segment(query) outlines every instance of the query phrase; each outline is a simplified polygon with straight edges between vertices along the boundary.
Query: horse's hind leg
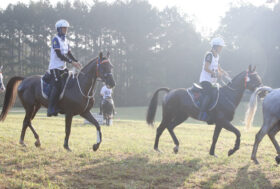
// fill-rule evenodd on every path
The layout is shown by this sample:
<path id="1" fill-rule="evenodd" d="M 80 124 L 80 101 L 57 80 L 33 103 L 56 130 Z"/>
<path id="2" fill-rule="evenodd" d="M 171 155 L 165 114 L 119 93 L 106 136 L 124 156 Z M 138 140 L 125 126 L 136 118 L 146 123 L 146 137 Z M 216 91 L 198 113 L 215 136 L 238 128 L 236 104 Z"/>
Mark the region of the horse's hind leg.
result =
<path id="1" fill-rule="evenodd" d="M 34 136 L 36 140 L 35 145 L 36 147 L 40 147 L 41 145 L 40 141 L 39 136 L 36 132 L 31 123 L 31 120 L 30 122 L 29 127 L 33 133 Z M 40 108 L 41 106 L 42 105 L 38 104 L 34 106 L 31 118 L 32 121 L 33 120 L 36 114 Z"/>
<path id="2" fill-rule="evenodd" d="M 175 154 L 178 153 L 179 149 L 179 142 L 174 132 L 174 128 L 185 121 L 188 117 L 187 115 L 182 115 L 175 118 L 177 119 L 173 121 L 167 128 L 172 138 L 175 145 L 175 148 L 174 146 L 173 150 Z"/>
<path id="3" fill-rule="evenodd" d="M 31 120 L 33 109 L 32 107 L 29 107 L 25 108 L 26 113 L 25 116 L 25 117 L 23 121 L 23 124 L 21 134 L 19 143 L 24 146 L 27 146 L 24 143 L 24 139 L 26 130 L 29 125 L 31 125 Z"/>
<path id="4" fill-rule="evenodd" d="M 277 152 L 278 156 L 277 155 L 275 159 L 276 161 L 278 165 L 280 162 L 280 148 L 278 143 L 275 138 L 275 135 L 279 132 L 280 128 L 280 122 L 278 122 L 278 123 L 274 125 L 274 127 L 270 130 L 268 134 L 270 139 L 272 142 Z"/>
<path id="5" fill-rule="evenodd" d="M 159 153 L 160 151 L 158 148 L 159 139 L 164 130 L 167 126 L 167 122 L 166 118 L 163 118 L 163 119 L 158 128 L 157 128 L 155 141 L 154 146 L 154 150 L 158 151 Z"/>
<path id="6" fill-rule="evenodd" d="M 268 116 L 264 116 L 264 122 L 261 129 L 259 131 L 256 135 L 253 149 L 251 157 L 251 161 L 252 159 L 256 164 L 260 164 L 259 163 L 256 157 L 257 152 L 259 144 L 263 138 L 271 129 L 275 124 L 277 121 L 278 120 L 274 117 Z"/>

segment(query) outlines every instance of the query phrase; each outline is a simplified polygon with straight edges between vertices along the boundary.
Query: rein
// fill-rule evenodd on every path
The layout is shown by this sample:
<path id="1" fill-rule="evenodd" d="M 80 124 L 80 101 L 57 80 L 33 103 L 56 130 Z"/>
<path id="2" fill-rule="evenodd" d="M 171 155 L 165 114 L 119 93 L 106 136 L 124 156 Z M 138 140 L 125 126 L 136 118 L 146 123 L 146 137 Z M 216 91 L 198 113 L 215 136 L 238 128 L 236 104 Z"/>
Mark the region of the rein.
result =
<path id="1" fill-rule="evenodd" d="M 110 61 L 106 60 L 104 60 L 100 63 L 99 64 L 99 59 L 97 59 L 96 66 L 96 78 L 93 77 L 92 80 L 92 84 L 91 82 L 90 88 L 87 93 L 87 95 L 83 92 L 80 85 L 79 78 L 80 73 L 82 73 L 84 75 L 86 74 L 84 73 L 80 70 L 78 73 L 77 78 L 77 82 L 80 92 L 84 98 L 85 97 L 87 99 L 87 103 L 84 109 L 85 112 L 89 104 L 90 99 L 93 99 L 95 95 L 96 91 L 94 91 L 94 85 L 97 80 L 98 77 L 101 77 L 99 72 L 99 68 L 100 64 L 106 63 Z M 92 92 L 93 91 L 91 96 L 90 94 L 91 90 Z"/>
<path id="2" fill-rule="evenodd" d="M 88 99 L 89 99 L 93 98 L 95 94 L 94 94 L 90 96 L 89 95 L 90 92 L 93 86 L 94 81 L 94 77 L 92 80 L 92 83 L 87 95 L 85 95 L 81 89 L 79 80 L 79 76 L 81 72 L 82 71 L 80 71 L 77 76 L 77 82 L 80 92 L 82 95 L 84 97 Z"/>
<path id="3" fill-rule="evenodd" d="M 247 80 L 248 76 L 248 72 L 247 70 L 246 75 L 244 79 L 244 86 L 246 90 L 247 87 Z"/>

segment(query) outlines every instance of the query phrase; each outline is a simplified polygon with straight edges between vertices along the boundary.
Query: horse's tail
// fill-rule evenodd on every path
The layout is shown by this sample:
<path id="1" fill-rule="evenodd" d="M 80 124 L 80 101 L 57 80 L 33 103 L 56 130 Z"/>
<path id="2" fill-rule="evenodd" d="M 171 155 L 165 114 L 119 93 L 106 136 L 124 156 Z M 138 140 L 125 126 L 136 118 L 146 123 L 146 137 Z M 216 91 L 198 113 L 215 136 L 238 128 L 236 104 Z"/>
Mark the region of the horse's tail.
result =
<path id="1" fill-rule="evenodd" d="M 169 92 L 171 90 L 167 88 L 160 88 L 154 93 L 149 105 L 146 118 L 146 122 L 150 125 L 153 125 L 156 112 L 157 108 L 158 100 L 158 93 L 161 91 Z"/>
<path id="2" fill-rule="evenodd" d="M 257 95 L 262 92 L 265 91 L 271 92 L 272 90 L 272 88 L 265 86 L 263 87 L 261 87 L 255 90 L 255 92 L 251 95 L 249 105 L 247 110 L 246 112 L 245 119 L 244 123 L 245 122 L 247 130 L 250 129 L 252 123 L 255 115 L 256 109 L 257 111 Z"/>
<path id="3" fill-rule="evenodd" d="M 17 93 L 17 88 L 18 86 L 24 78 L 23 77 L 15 76 L 9 80 L 7 85 L 6 90 L 4 101 L 1 114 L 0 115 L 0 121 L 4 121 L 10 109 L 14 104 L 16 99 Z"/>

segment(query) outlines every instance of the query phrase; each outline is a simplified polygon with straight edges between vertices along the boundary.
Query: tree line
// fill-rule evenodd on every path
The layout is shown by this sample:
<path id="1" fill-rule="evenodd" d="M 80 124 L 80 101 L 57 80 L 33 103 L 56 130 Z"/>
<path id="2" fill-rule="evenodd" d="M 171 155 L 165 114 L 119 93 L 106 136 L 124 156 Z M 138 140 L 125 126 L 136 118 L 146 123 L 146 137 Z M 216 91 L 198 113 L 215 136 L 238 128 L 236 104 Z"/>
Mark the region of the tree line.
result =
<path id="1" fill-rule="evenodd" d="M 209 41 L 196 31 L 192 21 L 187 15 L 183 15 L 175 8 L 167 8 L 161 11 L 153 7 L 146 1 L 139 0 L 123 1 L 118 0 L 111 4 L 104 2 L 94 1 L 93 5 L 89 6 L 78 0 L 73 3 L 67 1 L 53 5 L 48 1 L 31 2 L 27 4 L 18 3 L 14 5 L 10 5 L 4 10 L 0 10 L 0 62 L 4 67 L 5 82 L 14 75 L 26 76 L 44 74 L 48 67 L 51 40 L 56 34 L 54 25 L 56 21 L 62 18 L 68 20 L 72 26 L 68 31 L 68 37 L 73 54 L 84 65 L 101 51 L 110 51 L 112 62 L 114 66 L 114 75 L 117 85 L 114 91 L 114 98 L 117 106 L 127 106 L 146 105 L 150 97 L 156 88 L 165 86 L 170 88 L 189 87 L 194 82 L 198 81 L 204 55 L 209 48 Z M 221 25 L 214 35 L 222 35 L 227 43 L 227 47 L 222 53 L 220 62 L 225 69 L 230 70 L 232 76 L 246 69 L 249 64 L 257 65 L 259 71 L 268 85 L 277 86 L 280 77 L 276 70 L 280 67 L 278 63 L 280 38 L 278 33 L 280 7 L 279 2 L 273 10 L 265 7 L 255 7 L 251 5 L 245 5 L 237 8 L 233 6 L 222 20 Z"/>

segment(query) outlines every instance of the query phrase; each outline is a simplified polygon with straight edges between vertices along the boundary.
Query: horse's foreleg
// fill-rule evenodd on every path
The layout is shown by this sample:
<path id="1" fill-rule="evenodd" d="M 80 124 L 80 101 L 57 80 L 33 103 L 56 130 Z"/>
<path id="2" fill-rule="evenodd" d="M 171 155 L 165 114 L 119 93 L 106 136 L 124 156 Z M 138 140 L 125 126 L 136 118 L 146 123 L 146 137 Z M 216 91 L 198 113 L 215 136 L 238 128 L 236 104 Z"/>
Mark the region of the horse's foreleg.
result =
<path id="1" fill-rule="evenodd" d="M 217 122 L 217 124 L 221 125 L 221 127 L 226 129 L 227 130 L 232 132 L 236 135 L 236 139 L 235 143 L 234 148 L 229 150 L 228 152 L 228 156 L 231 156 L 233 154 L 239 149 L 240 145 L 240 139 L 241 135 L 239 130 L 234 127 L 228 120 L 223 119 L 219 119 Z"/>
<path id="2" fill-rule="evenodd" d="M 222 128 L 221 125 L 217 124 L 216 124 L 212 140 L 212 144 L 210 150 L 210 155 L 215 156 L 216 156 L 215 154 L 215 150 L 216 144 L 220 134 Z"/>
<path id="3" fill-rule="evenodd" d="M 65 132 L 66 134 L 64 142 L 64 148 L 69 151 L 71 151 L 71 149 L 70 149 L 68 144 L 69 138 L 71 131 L 71 127 L 73 115 L 71 114 L 66 114 L 65 117 Z"/>
<path id="4" fill-rule="evenodd" d="M 99 123 L 97 121 L 89 111 L 86 111 L 88 112 L 83 112 L 85 113 L 81 114 L 81 116 L 94 125 L 95 125 L 97 132 L 97 143 L 93 145 L 93 150 L 96 151 L 99 147 L 99 146 L 102 141 L 102 135 Z"/>

